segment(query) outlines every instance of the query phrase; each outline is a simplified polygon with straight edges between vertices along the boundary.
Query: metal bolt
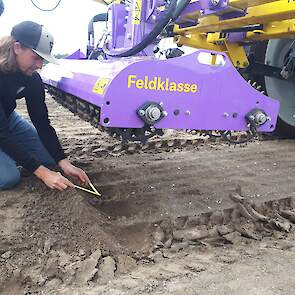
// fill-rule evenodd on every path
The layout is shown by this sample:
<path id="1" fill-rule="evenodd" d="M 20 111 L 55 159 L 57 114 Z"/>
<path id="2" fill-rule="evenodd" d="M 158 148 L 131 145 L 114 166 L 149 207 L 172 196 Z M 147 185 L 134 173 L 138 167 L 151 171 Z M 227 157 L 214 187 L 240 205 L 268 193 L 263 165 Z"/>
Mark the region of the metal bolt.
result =
<path id="1" fill-rule="evenodd" d="M 146 111 L 146 116 L 150 119 L 154 121 L 157 121 L 161 116 L 161 110 L 159 108 L 155 107 L 148 107 Z"/>
<path id="2" fill-rule="evenodd" d="M 220 0 L 211 0 L 211 4 L 215 6 L 217 6 L 220 2 Z"/>
<path id="3" fill-rule="evenodd" d="M 222 2 L 221 5 L 222 8 L 227 6 L 228 5 L 228 1 L 226 0 Z"/>
<path id="4" fill-rule="evenodd" d="M 267 120 L 267 117 L 264 113 L 260 112 L 256 114 L 255 117 L 255 122 L 260 125 L 264 124 Z"/>
<path id="5" fill-rule="evenodd" d="M 185 113 L 187 115 L 191 115 L 191 113 L 188 109 Z"/>
<path id="6" fill-rule="evenodd" d="M 223 117 L 229 117 L 229 114 L 225 112 L 223 115 L 225 116 Z"/>
<path id="7" fill-rule="evenodd" d="M 140 116 L 145 116 L 145 112 L 142 108 L 141 110 L 138 111 L 140 112 L 138 112 Z"/>
<path id="8" fill-rule="evenodd" d="M 166 111 L 163 111 L 163 116 L 166 116 L 164 117 L 168 116 L 168 113 Z"/>

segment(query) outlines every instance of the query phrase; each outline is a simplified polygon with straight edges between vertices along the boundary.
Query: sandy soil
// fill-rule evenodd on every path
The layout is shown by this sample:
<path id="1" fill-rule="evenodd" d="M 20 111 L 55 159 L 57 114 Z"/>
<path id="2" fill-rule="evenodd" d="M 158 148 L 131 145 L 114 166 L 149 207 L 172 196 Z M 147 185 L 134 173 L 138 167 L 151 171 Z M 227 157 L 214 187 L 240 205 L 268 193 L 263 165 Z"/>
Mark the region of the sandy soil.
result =
<path id="1" fill-rule="evenodd" d="M 193 136 L 180 132 L 167 134 L 165 138 L 169 140 L 189 139 L 190 144 L 170 149 L 143 149 L 132 153 L 113 149 L 118 146 L 115 140 L 74 116 L 48 97 L 48 105 L 52 121 L 71 160 L 86 170 L 103 197 L 99 199 L 81 191 L 71 190 L 62 193 L 49 190 L 33 176 L 23 177 L 22 182 L 13 190 L 0 192 L 0 294 L 212 294 L 289 294 L 295 285 L 293 275 L 295 238 L 292 227 L 295 220 L 293 201 L 295 190 L 294 176 L 295 145 L 293 141 L 257 141 L 241 147 L 228 146 L 222 143 L 206 141 L 193 141 Z M 19 111 L 25 115 L 24 106 L 20 104 Z M 233 198 L 237 192 L 246 198 Z"/>

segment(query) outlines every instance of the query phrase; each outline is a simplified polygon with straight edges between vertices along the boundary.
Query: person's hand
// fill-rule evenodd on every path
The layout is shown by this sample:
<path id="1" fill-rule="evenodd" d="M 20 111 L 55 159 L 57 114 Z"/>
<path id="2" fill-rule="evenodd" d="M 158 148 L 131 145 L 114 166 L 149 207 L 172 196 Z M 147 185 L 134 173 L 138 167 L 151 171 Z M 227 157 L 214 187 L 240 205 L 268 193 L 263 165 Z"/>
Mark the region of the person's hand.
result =
<path id="1" fill-rule="evenodd" d="M 67 176 L 76 178 L 82 182 L 83 183 L 89 183 L 90 181 L 86 173 L 81 169 L 77 167 L 70 163 L 70 161 L 66 159 L 63 159 L 58 163 L 61 168 L 65 174 Z"/>
<path id="2" fill-rule="evenodd" d="M 34 174 L 44 182 L 49 188 L 53 189 L 57 189 L 61 191 L 62 191 L 69 187 L 74 187 L 74 185 L 66 178 L 59 173 L 51 170 L 43 166 L 41 166 L 35 170 Z"/>

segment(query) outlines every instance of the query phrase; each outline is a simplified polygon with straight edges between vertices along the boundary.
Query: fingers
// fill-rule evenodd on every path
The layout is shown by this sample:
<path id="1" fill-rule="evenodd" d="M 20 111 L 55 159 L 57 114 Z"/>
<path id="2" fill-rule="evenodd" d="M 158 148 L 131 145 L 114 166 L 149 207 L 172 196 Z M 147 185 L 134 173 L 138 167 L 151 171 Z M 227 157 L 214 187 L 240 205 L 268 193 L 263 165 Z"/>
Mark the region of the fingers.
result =
<path id="1" fill-rule="evenodd" d="M 85 182 L 88 183 L 90 182 L 90 180 L 86 173 L 82 170 L 81 171 L 79 175 L 79 178 L 84 184 Z"/>
<path id="2" fill-rule="evenodd" d="M 89 183 L 90 181 L 89 177 L 87 175 L 82 169 L 78 168 L 76 168 L 74 172 L 73 170 L 72 176 L 74 176 L 78 178 L 82 183 Z"/>
<path id="3" fill-rule="evenodd" d="M 61 175 L 62 174 L 58 172 L 59 176 L 55 181 L 54 186 L 53 184 L 53 188 L 59 190 L 59 191 L 63 191 L 69 187 L 74 187 L 74 184 L 66 178 L 65 177 Z"/>
<path id="4" fill-rule="evenodd" d="M 74 185 L 70 180 L 65 177 L 59 172 L 53 172 L 51 170 L 48 176 L 44 181 L 51 189 L 55 189 L 60 191 L 64 191 L 69 187 L 73 189 Z M 74 176 L 78 178 L 82 183 L 89 183 L 90 181 L 87 175 L 82 169 L 78 168 L 75 167 L 75 171 L 70 171 L 73 173 L 68 173 L 69 176 Z"/>
<path id="5" fill-rule="evenodd" d="M 73 189 L 74 185 L 71 181 L 64 177 L 65 182 L 66 181 L 65 185 L 66 183 L 67 187 L 72 187 Z"/>
<path id="6" fill-rule="evenodd" d="M 75 166 L 71 164 L 70 164 L 65 167 L 62 167 L 62 168 L 64 172 L 67 176 L 75 177 L 81 181 L 83 183 L 89 183 L 90 181 L 90 180 L 87 175 L 82 169 Z"/>
<path id="7" fill-rule="evenodd" d="M 56 185 L 55 184 L 54 189 L 56 189 L 60 191 L 64 191 L 66 189 L 63 189 L 60 185 Z"/>

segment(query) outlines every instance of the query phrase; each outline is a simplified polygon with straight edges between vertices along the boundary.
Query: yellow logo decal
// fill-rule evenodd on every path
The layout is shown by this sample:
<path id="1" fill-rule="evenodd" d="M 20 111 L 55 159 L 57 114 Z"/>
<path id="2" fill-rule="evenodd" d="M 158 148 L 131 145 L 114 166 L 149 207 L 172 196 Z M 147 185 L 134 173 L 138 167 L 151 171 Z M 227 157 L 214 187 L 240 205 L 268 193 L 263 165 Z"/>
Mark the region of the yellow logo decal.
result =
<path id="1" fill-rule="evenodd" d="M 132 24 L 140 24 L 141 20 L 142 3 L 142 0 L 136 0 L 135 3 L 133 10 L 132 17 Z"/>
<path id="2" fill-rule="evenodd" d="M 136 75 L 130 75 L 128 76 L 128 80 L 127 82 L 128 88 L 134 87 L 138 89 L 154 90 L 159 91 L 180 92 L 184 92 L 189 93 L 187 92 L 196 93 L 198 89 L 198 88 L 197 84 L 182 83 L 178 83 L 173 81 L 170 81 L 169 78 L 163 79 L 163 81 L 161 77 L 154 77 L 151 79 L 147 76 L 144 77 L 144 79 L 138 79 Z"/>
<path id="3" fill-rule="evenodd" d="M 108 84 L 110 79 L 106 78 L 102 78 L 98 79 L 94 86 L 92 90 L 93 92 L 98 94 L 103 95 L 105 91 L 105 89 Z"/>

